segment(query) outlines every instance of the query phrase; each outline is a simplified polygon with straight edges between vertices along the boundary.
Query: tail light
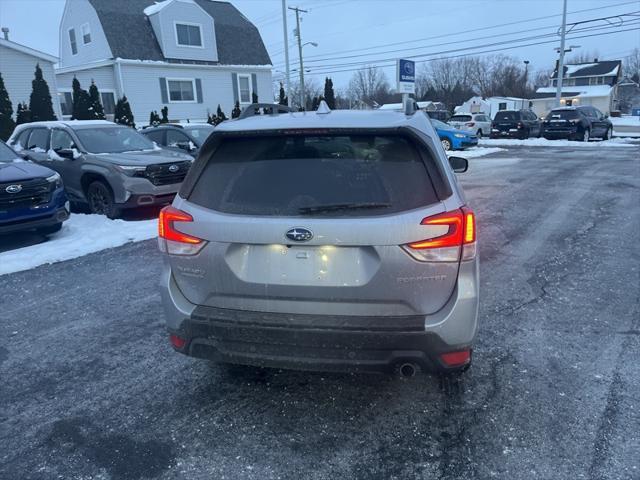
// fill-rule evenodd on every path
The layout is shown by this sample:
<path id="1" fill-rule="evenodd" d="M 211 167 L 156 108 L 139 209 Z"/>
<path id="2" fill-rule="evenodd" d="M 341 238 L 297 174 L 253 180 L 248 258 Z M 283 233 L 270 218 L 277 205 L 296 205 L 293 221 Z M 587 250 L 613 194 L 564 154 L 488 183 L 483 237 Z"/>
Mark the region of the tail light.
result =
<path id="1" fill-rule="evenodd" d="M 450 367 L 455 367 L 465 365 L 470 362 L 471 358 L 471 352 L 470 348 L 465 350 L 445 353 L 440 355 L 440 358 L 445 366 Z"/>
<path id="2" fill-rule="evenodd" d="M 465 126 L 469 127 L 473 127 L 475 124 L 475 122 L 467 122 L 469 123 L 465 123 Z"/>
<path id="3" fill-rule="evenodd" d="M 175 222 L 193 222 L 193 217 L 189 214 L 171 206 L 167 206 L 162 209 L 160 213 L 158 225 L 158 237 L 159 249 L 164 252 L 174 255 L 195 255 L 202 249 L 206 242 L 199 238 L 182 232 L 176 229 Z"/>
<path id="4" fill-rule="evenodd" d="M 421 225 L 448 227 L 443 233 L 437 236 L 403 246 L 408 253 L 417 260 L 427 262 L 456 262 L 460 260 L 470 260 L 476 257 L 476 235 L 475 216 L 472 210 L 466 207 L 460 209 L 443 213 L 423 219 Z"/>
<path id="5" fill-rule="evenodd" d="M 175 349 L 181 350 L 185 347 L 186 343 L 186 339 L 174 334 L 170 334 L 169 338 L 170 342 Z"/>

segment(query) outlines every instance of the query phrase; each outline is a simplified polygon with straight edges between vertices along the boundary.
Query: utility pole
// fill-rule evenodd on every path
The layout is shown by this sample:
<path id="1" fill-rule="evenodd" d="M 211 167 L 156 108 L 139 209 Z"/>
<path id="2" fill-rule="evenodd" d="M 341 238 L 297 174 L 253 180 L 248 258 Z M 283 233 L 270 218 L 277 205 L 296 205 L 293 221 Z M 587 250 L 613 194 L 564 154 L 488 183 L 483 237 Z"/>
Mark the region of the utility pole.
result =
<path id="1" fill-rule="evenodd" d="M 561 40 L 559 52 L 559 58 L 557 72 L 557 86 L 555 102 L 557 107 L 559 107 L 561 102 L 562 84 L 563 84 L 564 64 L 565 46 L 566 24 L 567 0 L 563 0 L 563 16 L 561 30 Z"/>
<path id="2" fill-rule="evenodd" d="M 302 48 L 301 32 L 300 27 L 300 13 L 306 13 L 308 12 L 297 7 L 287 7 L 291 10 L 295 11 L 296 17 L 296 33 L 298 45 L 299 54 L 299 58 L 300 86 L 300 95 L 301 109 L 306 110 L 305 99 L 304 71 L 303 63 Z"/>
<path id="3" fill-rule="evenodd" d="M 282 13 L 283 21 L 284 43 L 285 52 L 286 74 L 286 91 L 287 101 L 290 102 L 290 73 L 289 54 L 288 39 L 287 16 L 286 18 L 287 11 L 286 0 L 282 0 Z"/>
<path id="4" fill-rule="evenodd" d="M 529 60 L 524 60 L 525 68 L 524 76 L 523 93 L 522 109 L 524 110 L 524 100 L 525 102 L 524 95 L 525 95 L 527 90 L 528 72 L 528 68 Z"/>

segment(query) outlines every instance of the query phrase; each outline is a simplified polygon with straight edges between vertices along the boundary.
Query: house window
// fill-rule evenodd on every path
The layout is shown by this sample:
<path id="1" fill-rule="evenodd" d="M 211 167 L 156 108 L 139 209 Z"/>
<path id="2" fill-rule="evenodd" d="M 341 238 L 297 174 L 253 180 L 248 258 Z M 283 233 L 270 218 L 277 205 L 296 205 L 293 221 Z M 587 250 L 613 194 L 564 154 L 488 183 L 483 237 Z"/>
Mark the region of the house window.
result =
<path id="1" fill-rule="evenodd" d="M 499 104 L 499 110 L 506 110 L 507 108 L 507 104 L 506 102 L 502 102 L 500 103 Z"/>
<path id="2" fill-rule="evenodd" d="M 76 55 L 78 53 L 77 46 L 75 31 L 73 28 L 69 30 L 69 38 L 72 55 Z"/>
<path id="3" fill-rule="evenodd" d="M 167 79 L 167 83 L 169 98 L 169 102 L 195 102 L 195 91 L 194 80 L 188 79 Z"/>
<path id="4" fill-rule="evenodd" d="M 589 80 L 589 85 L 600 85 L 605 84 L 605 77 L 590 77 Z"/>
<path id="5" fill-rule="evenodd" d="M 252 103 L 251 79 L 250 75 L 238 75 L 238 85 L 239 99 L 240 103 L 246 103 L 244 104 Z"/>
<path id="6" fill-rule="evenodd" d="M 72 92 L 59 92 L 58 94 L 60 102 L 63 117 L 64 116 L 71 116 L 73 107 Z"/>
<path id="7" fill-rule="evenodd" d="M 83 44 L 87 44 L 91 43 L 91 36 L 90 27 L 88 23 L 84 24 L 81 26 L 82 32 Z"/>
<path id="8" fill-rule="evenodd" d="M 575 86 L 575 78 L 565 78 L 563 82 L 565 84 L 563 85 L 571 86 Z"/>
<path id="9" fill-rule="evenodd" d="M 101 96 L 101 101 L 103 106 L 104 114 L 107 115 L 111 115 L 115 114 L 115 96 L 113 92 L 100 92 Z"/>
<path id="10" fill-rule="evenodd" d="M 176 23 L 175 26 L 177 44 L 180 46 L 197 47 L 202 47 L 201 28 L 199 24 Z"/>

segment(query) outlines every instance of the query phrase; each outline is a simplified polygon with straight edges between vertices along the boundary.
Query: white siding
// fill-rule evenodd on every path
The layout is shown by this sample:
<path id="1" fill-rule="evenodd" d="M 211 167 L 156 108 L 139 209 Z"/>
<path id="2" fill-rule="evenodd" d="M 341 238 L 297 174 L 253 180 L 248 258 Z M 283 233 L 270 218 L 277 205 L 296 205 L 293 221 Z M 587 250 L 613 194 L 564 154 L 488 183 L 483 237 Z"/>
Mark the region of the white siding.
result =
<path id="1" fill-rule="evenodd" d="M 170 4 L 150 17 L 151 23 L 162 50 L 165 58 L 210 61 L 218 61 L 218 56 L 215 34 L 214 21 L 206 12 L 195 3 L 178 1 L 174 1 Z M 200 26 L 202 48 L 179 46 L 176 37 L 175 22 L 179 23 L 196 24 Z"/>
<path id="2" fill-rule="evenodd" d="M 36 64 L 39 64 L 43 73 L 43 77 L 47 82 L 51 94 L 54 112 L 58 118 L 61 118 L 61 111 L 59 101 L 57 95 L 56 80 L 52 63 L 46 60 L 0 45 L 0 73 L 2 73 L 3 79 L 13 106 L 14 116 L 17 108 L 17 104 L 21 102 L 28 104 L 32 89 L 32 81 L 34 77 Z"/>
<path id="3" fill-rule="evenodd" d="M 60 27 L 59 40 L 59 68 L 77 66 L 101 60 L 109 59 L 113 57 L 112 53 L 105 36 L 102 26 L 94 9 L 87 0 L 67 0 Z M 69 39 L 69 31 L 72 27 L 75 31 L 75 35 L 78 53 L 73 56 Z M 91 33 L 91 42 L 85 45 L 82 36 L 82 25 L 88 23 Z"/>
<path id="4" fill-rule="evenodd" d="M 71 89 L 74 76 L 78 79 L 83 89 L 88 90 L 93 79 L 99 90 L 103 90 L 116 91 L 116 84 L 114 76 L 114 68 L 112 65 L 107 66 L 77 71 L 76 72 L 66 73 L 57 73 L 56 75 L 58 87 L 60 91 L 67 91 Z"/>
<path id="5" fill-rule="evenodd" d="M 148 65 L 132 65 L 122 64 L 122 74 L 124 85 L 124 91 L 130 102 L 137 123 L 143 124 L 148 121 L 149 113 L 153 110 L 159 111 L 163 106 L 159 78 L 201 79 L 203 103 L 167 103 L 170 120 L 189 120 L 193 121 L 206 120 L 208 113 L 215 113 L 219 103 L 226 115 L 230 118 L 234 103 L 234 98 L 232 82 L 232 73 L 256 73 L 257 93 L 260 101 L 267 102 L 272 101 L 271 70 L 262 70 L 238 69 L 218 67 L 213 68 L 201 67 L 175 67 Z"/>

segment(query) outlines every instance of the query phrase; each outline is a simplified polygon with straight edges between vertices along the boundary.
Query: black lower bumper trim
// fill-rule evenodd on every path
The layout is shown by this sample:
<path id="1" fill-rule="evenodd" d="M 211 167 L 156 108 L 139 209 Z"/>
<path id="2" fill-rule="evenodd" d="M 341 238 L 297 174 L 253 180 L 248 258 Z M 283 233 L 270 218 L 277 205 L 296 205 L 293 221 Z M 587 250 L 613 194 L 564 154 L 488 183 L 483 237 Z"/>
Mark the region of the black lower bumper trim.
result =
<path id="1" fill-rule="evenodd" d="M 13 233 L 13 232 L 39 229 L 55 225 L 63 222 L 69 218 L 69 214 L 65 208 L 60 208 L 53 213 L 46 216 L 33 219 L 28 218 L 23 220 L 8 223 L 0 224 L 0 234 Z"/>
<path id="2" fill-rule="evenodd" d="M 150 206 L 158 206 L 171 204 L 177 193 L 170 193 L 161 195 L 141 194 L 131 195 L 129 199 L 124 203 L 119 205 L 119 207 L 128 209 L 129 208 L 136 208 Z"/>

